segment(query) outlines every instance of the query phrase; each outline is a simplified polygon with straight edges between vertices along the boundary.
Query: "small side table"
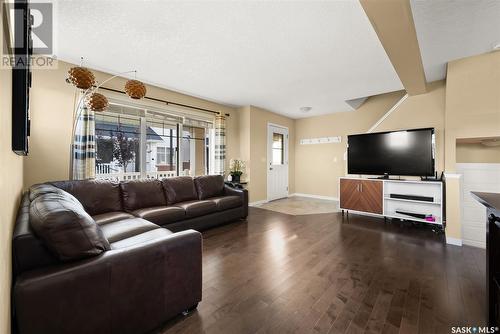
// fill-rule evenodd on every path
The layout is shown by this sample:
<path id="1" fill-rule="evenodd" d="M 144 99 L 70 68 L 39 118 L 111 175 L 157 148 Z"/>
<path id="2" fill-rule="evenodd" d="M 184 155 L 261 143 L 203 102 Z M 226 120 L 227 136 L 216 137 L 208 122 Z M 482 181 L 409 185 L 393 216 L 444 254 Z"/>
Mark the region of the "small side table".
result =
<path id="1" fill-rule="evenodd" d="M 225 181 L 225 184 L 231 187 L 238 189 L 246 189 L 248 182 L 233 182 Z"/>

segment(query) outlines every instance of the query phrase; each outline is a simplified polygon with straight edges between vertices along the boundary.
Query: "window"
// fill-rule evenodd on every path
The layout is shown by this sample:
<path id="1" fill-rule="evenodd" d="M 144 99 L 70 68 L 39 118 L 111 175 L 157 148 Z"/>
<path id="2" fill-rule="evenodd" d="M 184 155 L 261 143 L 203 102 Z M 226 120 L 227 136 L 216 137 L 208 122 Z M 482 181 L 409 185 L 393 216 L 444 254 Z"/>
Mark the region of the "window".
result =
<path id="1" fill-rule="evenodd" d="M 284 135 L 279 133 L 273 133 L 272 154 L 272 164 L 275 165 L 283 165 L 284 163 Z"/>
<path id="2" fill-rule="evenodd" d="M 161 147 L 161 146 L 156 148 L 156 155 L 157 157 L 156 162 L 157 166 L 159 164 L 166 164 L 167 160 L 166 158 L 167 156 L 167 148 L 165 147 Z"/>
<path id="3" fill-rule="evenodd" d="M 156 119 L 146 119 L 146 129 L 147 133 L 146 138 L 146 151 L 152 153 L 146 156 L 146 168 L 148 172 L 165 172 L 176 173 L 177 169 L 177 124 L 174 124 Z"/>
<path id="4" fill-rule="evenodd" d="M 213 133 L 213 124 L 207 121 L 192 120 L 187 118 L 150 110 L 119 104 L 111 103 L 108 111 L 95 114 L 96 156 L 96 178 L 122 179 L 161 178 L 179 175 L 189 175 L 194 176 L 208 174 L 213 148 L 208 144 L 212 142 L 209 135 Z M 177 135 L 182 128 L 182 136 Z"/>
<path id="5" fill-rule="evenodd" d="M 96 161 L 96 174 L 123 173 L 139 174 L 140 170 L 140 155 L 139 151 L 140 147 L 139 143 L 140 133 L 140 119 L 132 116 L 113 116 L 99 112 L 95 117 Z"/>
<path id="6" fill-rule="evenodd" d="M 183 126 L 183 134 L 181 142 L 181 146 L 183 150 L 182 161 L 183 159 L 182 168 L 182 175 L 190 175 L 192 176 L 208 174 L 208 169 L 206 144 L 208 132 L 207 129 L 193 126 Z"/>

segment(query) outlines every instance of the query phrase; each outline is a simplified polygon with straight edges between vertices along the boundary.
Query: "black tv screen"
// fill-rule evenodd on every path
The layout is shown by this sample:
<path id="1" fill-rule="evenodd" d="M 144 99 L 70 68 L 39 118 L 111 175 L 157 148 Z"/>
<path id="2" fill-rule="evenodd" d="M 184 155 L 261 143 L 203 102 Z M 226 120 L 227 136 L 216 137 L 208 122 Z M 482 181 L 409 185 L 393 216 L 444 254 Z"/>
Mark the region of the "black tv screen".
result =
<path id="1" fill-rule="evenodd" d="M 434 128 L 427 128 L 425 129 L 416 129 L 401 131 L 374 133 L 355 135 L 348 136 L 348 174 L 381 175 L 432 176 L 435 171 L 434 163 Z"/>
<path id="2" fill-rule="evenodd" d="M 14 19 L 14 38 L 16 42 L 12 48 L 14 56 L 14 64 L 12 70 L 12 149 L 16 154 L 23 155 L 28 155 L 28 137 L 30 133 L 29 106 L 29 93 L 31 85 L 31 77 L 30 64 L 32 52 L 31 23 L 32 19 L 30 14 L 29 3 L 27 0 L 15 0 L 14 5 L 15 12 Z"/>

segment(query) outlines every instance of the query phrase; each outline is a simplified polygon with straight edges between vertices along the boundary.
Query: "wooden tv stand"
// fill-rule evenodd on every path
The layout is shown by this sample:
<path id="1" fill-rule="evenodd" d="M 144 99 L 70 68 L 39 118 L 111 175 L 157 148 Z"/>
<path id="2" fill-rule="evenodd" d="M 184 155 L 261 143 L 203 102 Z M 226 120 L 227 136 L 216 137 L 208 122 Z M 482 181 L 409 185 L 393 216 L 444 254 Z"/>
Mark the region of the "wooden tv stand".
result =
<path id="1" fill-rule="evenodd" d="M 386 218 L 394 218 L 439 225 L 443 226 L 443 183 L 439 181 L 399 180 L 385 179 L 373 179 L 350 177 L 342 177 L 339 181 L 339 191 L 340 207 L 342 213 L 352 211 L 362 214 L 374 215 Z M 391 198 L 391 194 L 420 196 L 433 197 L 433 202 L 416 199 L 409 199 Z M 396 211 L 433 215 L 436 218 L 434 222 L 423 219 L 397 213 Z"/>

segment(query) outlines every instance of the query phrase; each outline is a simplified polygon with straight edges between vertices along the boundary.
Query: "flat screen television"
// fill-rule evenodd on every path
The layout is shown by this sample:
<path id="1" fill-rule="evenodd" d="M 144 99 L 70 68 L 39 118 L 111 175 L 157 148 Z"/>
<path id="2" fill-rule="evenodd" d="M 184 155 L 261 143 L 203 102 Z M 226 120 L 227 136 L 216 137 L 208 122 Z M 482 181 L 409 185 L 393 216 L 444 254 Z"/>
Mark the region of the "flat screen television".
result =
<path id="1" fill-rule="evenodd" d="M 435 172 L 434 146 L 435 142 L 433 128 L 418 129 L 353 135 L 348 136 L 348 174 L 373 175 L 433 176 Z"/>
<path id="2" fill-rule="evenodd" d="M 12 48 L 14 59 L 14 64 L 12 68 L 12 149 L 16 154 L 23 155 L 28 155 L 28 139 L 30 132 L 29 107 L 29 93 L 31 85 L 31 77 L 30 64 L 32 52 L 31 25 L 32 19 L 30 13 L 29 4 L 27 0 L 15 0 L 14 5 L 15 12 L 13 25 L 14 29 L 14 36 L 15 44 Z"/>

